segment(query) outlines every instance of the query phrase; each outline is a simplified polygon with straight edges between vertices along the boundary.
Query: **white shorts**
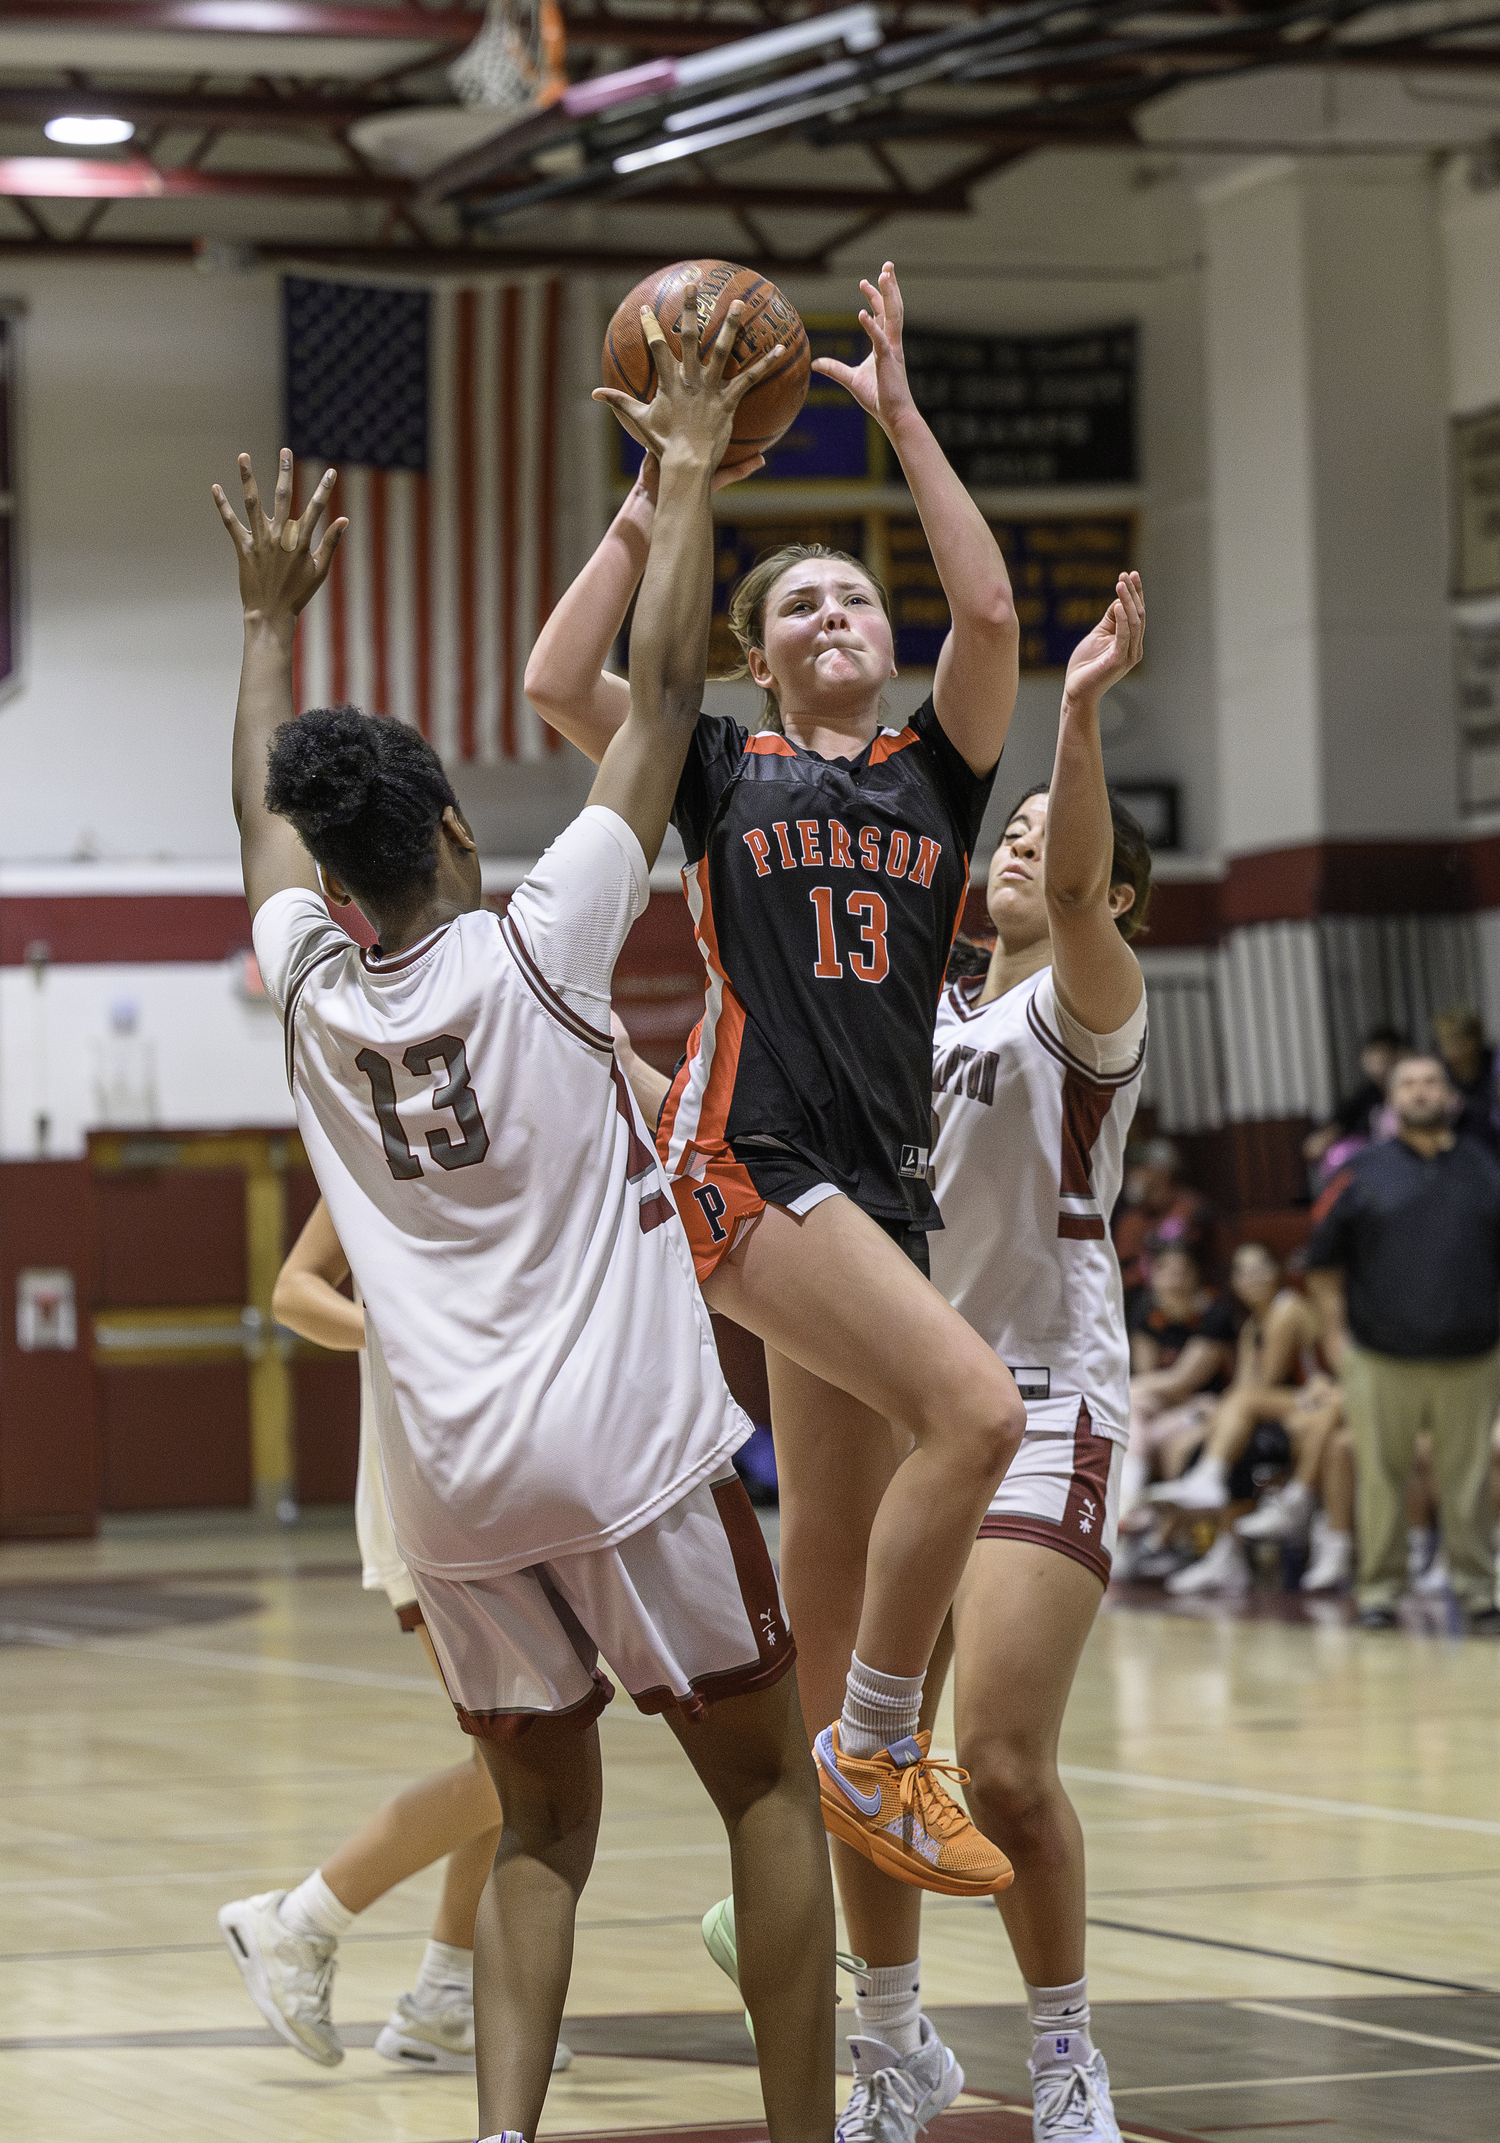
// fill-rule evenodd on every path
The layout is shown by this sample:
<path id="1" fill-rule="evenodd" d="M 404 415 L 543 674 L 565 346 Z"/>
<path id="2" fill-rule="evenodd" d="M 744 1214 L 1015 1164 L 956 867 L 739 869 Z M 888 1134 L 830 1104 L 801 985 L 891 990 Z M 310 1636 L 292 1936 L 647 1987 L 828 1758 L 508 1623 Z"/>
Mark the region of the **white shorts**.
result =
<path id="1" fill-rule="evenodd" d="M 1121 1443 L 1094 1426 L 1085 1400 L 1030 1405 L 1021 1445 L 980 1524 L 979 1539 L 1011 1538 L 1049 1547 L 1075 1559 L 1107 1585 L 1117 1533 L 1124 1449 Z"/>
<path id="2" fill-rule="evenodd" d="M 539 1717 L 566 1716 L 581 1729 L 596 1719 L 615 1691 L 597 1664 L 602 1651 L 641 1711 L 699 1715 L 713 1701 L 768 1687 L 790 1668 L 796 1655 L 765 1542 L 742 1482 L 734 1474 L 695 1489 L 650 1525 L 613 1546 L 490 1578 L 459 1580 L 413 1572 L 423 1619 L 464 1732 L 492 1740 L 514 1739 Z"/>

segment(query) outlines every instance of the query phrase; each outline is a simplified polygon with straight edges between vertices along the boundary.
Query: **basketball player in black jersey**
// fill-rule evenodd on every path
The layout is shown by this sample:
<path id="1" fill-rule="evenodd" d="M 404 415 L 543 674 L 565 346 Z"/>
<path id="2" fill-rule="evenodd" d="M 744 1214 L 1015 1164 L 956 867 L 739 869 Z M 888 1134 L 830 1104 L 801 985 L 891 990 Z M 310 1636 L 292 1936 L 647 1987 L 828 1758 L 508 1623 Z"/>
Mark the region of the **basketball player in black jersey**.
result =
<path id="1" fill-rule="evenodd" d="M 895 667 L 883 594 L 859 560 L 802 546 L 756 569 L 734 610 L 749 672 L 766 696 L 759 731 L 701 716 L 673 813 L 690 858 L 684 878 L 707 971 L 706 1012 L 663 1110 L 659 1139 L 709 1302 L 766 1341 L 782 1493 L 782 1578 L 808 1670 L 802 1686 L 842 1883 L 883 1885 L 878 1870 L 951 1894 L 982 1895 L 1009 1881 L 1009 1863 L 977 1833 L 935 1773 L 917 1729 L 924 1670 L 989 1497 L 1015 1448 L 1025 1415 L 1007 1370 L 925 1279 L 925 1230 L 938 1224 L 926 1186 L 932 1024 L 976 838 L 1016 695 L 1019 637 L 1007 574 L 995 540 L 913 403 L 902 358 L 900 289 L 887 262 L 861 316 L 873 349 L 857 370 L 820 361 L 883 426 L 903 465 L 953 616 L 929 700 L 903 730 L 883 726 L 880 696 Z M 626 684 L 600 671 L 647 559 L 652 516 L 648 475 L 553 615 L 528 665 L 527 693 L 546 718 L 597 761 L 625 713 Z M 629 426 L 629 398 L 600 389 Z"/>

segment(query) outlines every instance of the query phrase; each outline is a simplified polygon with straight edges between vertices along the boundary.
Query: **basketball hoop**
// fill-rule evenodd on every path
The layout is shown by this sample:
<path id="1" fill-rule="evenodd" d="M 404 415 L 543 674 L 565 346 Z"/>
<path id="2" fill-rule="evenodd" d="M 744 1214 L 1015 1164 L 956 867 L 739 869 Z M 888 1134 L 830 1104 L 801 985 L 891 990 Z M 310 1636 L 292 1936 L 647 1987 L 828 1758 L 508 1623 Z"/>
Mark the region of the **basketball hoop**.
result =
<path id="1" fill-rule="evenodd" d="M 568 85 L 563 63 L 566 42 L 561 11 L 555 0 L 488 0 L 483 25 L 476 39 L 448 69 L 448 81 L 464 106 L 502 113 L 523 111 L 554 103 Z"/>

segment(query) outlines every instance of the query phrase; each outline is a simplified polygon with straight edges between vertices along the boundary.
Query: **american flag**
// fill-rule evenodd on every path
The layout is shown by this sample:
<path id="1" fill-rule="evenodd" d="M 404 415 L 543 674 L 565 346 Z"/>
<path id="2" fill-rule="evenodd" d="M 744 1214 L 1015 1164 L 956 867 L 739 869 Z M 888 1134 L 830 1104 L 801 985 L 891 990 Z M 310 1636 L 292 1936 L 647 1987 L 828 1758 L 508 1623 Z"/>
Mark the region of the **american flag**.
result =
<path id="1" fill-rule="evenodd" d="M 287 433 L 296 461 L 298 505 L 330 463 L 340 472 L 330 512 L 351 517 L 327 588 L 305 614 L 297 639 L 295 689 L 298 709 L 347 701 L 412 723 L 450 760 L 537 759 L 560 748 L 560 740 L 523 700 L 522 682 L 530 648 L 555 599 L 558 375 L 562 329 L 562 285 L 557 279 L 467 287 L 376 287 L 287 276 L 283 281 Z"/>

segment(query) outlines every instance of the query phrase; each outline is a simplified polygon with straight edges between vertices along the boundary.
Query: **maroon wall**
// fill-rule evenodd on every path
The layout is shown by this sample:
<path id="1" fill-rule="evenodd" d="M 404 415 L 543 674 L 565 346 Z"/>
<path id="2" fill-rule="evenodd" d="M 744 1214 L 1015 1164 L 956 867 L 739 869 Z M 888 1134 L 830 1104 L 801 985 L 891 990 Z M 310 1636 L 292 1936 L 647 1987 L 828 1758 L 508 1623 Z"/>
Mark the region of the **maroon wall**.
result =
<path id="1" fill-rule="evenodd" d="M 98 1446 L 89 1323 L 94 1266 L 94 1208 L 92 1179 L 87 1163 L 38 1161 L 0 1165 L 0 1537 L 93 1532 L 98 1498 Z M 17 1280 L 24 1267 L 65 1267 L 73 1272 L 78 1302 L 78 1345 L 71 1351 L 22 1352 L 17 1342 Z"/>

